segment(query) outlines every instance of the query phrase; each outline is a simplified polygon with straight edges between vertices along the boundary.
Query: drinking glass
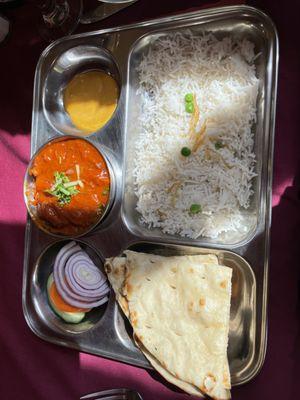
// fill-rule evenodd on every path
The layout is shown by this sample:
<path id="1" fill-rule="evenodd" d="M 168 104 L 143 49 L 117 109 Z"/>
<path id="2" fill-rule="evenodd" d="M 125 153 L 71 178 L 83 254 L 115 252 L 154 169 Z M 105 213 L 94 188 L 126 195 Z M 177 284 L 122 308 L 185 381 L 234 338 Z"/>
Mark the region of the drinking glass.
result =
<path id="1" fill-rule="evenodd" d="M 38 27 L 41 36 L 45 39 L 51 41 L 63 36 L 73 33 L 79 23 L 86 24 L 97 22 L 135 3 L 138 0 L 94 0 L 94 4 L 95 8 L 83 14 L 83 0 L 37 0 L 36 2 L 40 10 L 40 14 L 39 18 Z"/>
<path id="2" fill-rule="evenodd" d="M 82 0 L 37 0 L 36 2 L 40 12 L 38 23 L 38 29 L 41 36 L 48 41 L 54 40 L 60 37 L 68 35 L 74 32 L 79 23 L 82 12 L 82 6 L 83 8 Z"/>

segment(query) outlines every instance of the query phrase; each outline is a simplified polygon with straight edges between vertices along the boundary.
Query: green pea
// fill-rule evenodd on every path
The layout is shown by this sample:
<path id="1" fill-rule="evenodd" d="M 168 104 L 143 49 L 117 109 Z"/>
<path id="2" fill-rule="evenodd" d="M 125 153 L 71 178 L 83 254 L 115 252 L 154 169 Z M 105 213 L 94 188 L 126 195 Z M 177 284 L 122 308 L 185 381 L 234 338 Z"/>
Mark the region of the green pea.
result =
<path id="1" fill-rule="evenodd" d="M 185 96 L 185 102 L 189 103 L 193 102 L 194 98 L 193 99 L 193 94 L 191 93 L 187 93 Z"/>
<path id="2" fill-rule="evenodd" d="M 182 156 L 186 157 L 190 156 L 191 152 L 191 150 L 187 147 L 183 147 L 181 150 L 181 152 Z"/>
<path id="3" fill-rule="evenodd" d="M 215 141 L 215 148 L 218 150 L 224 147 L 223 143 L 221 141 L 217 141 L 216 143 Z"/>
<path id="4" fill-rule="evenodd" d="M 200 204 L 192 204 L 190 207 L 190 214 L 196 214 L 202 212 L 202 208 Z"/>
<path id="5" fill-rule="evenodd" d="M 186 102 L 185 107 L 186 112 L 191 113 L 195 112 L 194 111 L 194 104 L 192 103 L 187 103 Z"/>

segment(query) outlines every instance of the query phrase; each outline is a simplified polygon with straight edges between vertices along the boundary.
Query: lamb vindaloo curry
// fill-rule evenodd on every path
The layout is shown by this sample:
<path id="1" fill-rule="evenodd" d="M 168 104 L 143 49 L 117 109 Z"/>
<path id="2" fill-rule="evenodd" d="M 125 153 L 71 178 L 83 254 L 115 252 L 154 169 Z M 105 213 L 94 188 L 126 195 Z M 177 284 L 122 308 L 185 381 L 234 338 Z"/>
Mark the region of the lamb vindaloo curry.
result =
<path id="1" fill-rule="evenodd" d="M 92 226 L 104 211 L 109 200 L 110 186 L 110 177 L 106 162 L 94 146 L 82 139 L 68 139 L 47 144 L 35 158 L 30 173 L 35 179 L 35 189 L 34 198 L 31 203 L 36 206 L 37 218 L 47 225 L 52 232 L 70 236 L 80 234 Z"/>

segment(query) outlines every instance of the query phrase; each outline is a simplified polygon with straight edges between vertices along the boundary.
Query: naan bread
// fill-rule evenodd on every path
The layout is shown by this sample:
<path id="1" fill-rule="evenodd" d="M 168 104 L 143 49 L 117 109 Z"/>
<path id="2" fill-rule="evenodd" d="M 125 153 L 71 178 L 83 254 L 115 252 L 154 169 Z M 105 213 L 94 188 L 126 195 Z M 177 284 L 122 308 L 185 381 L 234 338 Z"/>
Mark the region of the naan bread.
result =
<path id="1" fill-rule="evenodd" d="M 109 279 L 116 294 L 117 300 L 132 324 L 138 345 L 155 368 L 169 381 L 186 391 L 199 396 L 203 393 L 217 399 L 230 399 L 230 380 L 227 356 L 231 286 L 231 269 L 219 265 L 216 256 L 212 255 L 165 257 L 128 251 L 125 258 L 116 258 L 108 262 L 106 267 Z"/>
<path id="2" fill-rule="evenodd" d="M 202 398 L 204 398 L 202 392 L 192 385 L 177 378 L 164 368 L 160 362 L 151 354 L 148 351 L 143 345 L 136 337 L 135 341 L 137 345 L 143 353 L 155 370 L 169 382 L 174 385 L 175 385 L 184 391 L 192 395 Z"/>
<path id="3" fill-rule="evenodd" d="M 106 260 L 104 267 L 111 285 L 115 293 L 116 299 L 125 315 L 129 320 L 129 313 L 128 304 L 126 298 L 122 294 L 122 289 L 125 278 L 126 272 L 126 257 L 117 257 L 111 258 Z"/>
<path id="4" fill-rule="evenodd" d="M 126 298 L 122 294 L 122 286 L 125 279 L 126 267 L 126 258 L 115 258 L 113 259 L 109 259 L 106 261 L 105 268 L 107 273 L 110 278 L 109 279 L 116 296 L 116 298 L 123 312 L 130 321 L 128 304 Z M 140 349 L 153 367 L 169 382 L 175 385 L 184 391 L 192 395 L 204 398 L 201 392 L 195 387 L 187 383 L 180 380 L 167 371 L 160 363 L 157 359 L 151 355 L 134 334 L 134 339 L 136 344 Z"/>

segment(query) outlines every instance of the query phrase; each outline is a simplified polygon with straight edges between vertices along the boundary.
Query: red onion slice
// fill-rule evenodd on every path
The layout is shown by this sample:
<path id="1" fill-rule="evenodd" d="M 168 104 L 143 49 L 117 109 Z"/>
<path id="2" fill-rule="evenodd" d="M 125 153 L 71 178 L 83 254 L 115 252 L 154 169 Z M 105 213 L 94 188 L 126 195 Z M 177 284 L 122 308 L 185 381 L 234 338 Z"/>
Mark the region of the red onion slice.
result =
<path id="1" fill-rule="evenodd" d="M 85 288 L 90 290 L 99 288 L 106 280 L 104 274 L 96 267 L 94 265 L 90 259 L 86 257 L 84 253 L 80 252 L 81 253 L 76 254 L 69 259 L 66 266 L 66 277 L 70 274 L 72 275 L 78 284 Z"/>
<path id="2" fill-rule="evenodd" d="M 88 255 L 73 241 L 64 246 L 57 255 L 54 265 L 53 273 L 54 279 L 58 292 L 67 303 L 75 307 L 84 308 L 88 309 L 99 306 L 109 300 L 107 295 L 110 289 L 108 285 L 106 276 L 98 269 Z"/>
<path id="3" fill-rule="evenodd" d="M 65 279 L 68 286 L 65 289 L 68 295 L 75 299 L 80 300 L 84 297 L 84 301 L 92 301 L 102 296 L 105 289 L 109 289 L 107 283 L 102 278 L 95 289 L 87 289 L 83 287 L 80 283 L 85 283 L 82 279 L 79 283 L 74 276 L 74 271 L 77 268 L 81 268 L 85 270 L 86 274 L 88 274 L 90 270 L 90 264 L 87 264 L 84 259 L 80 258 L 80 253 L 77 253 L 71 256 L 67 262 L 65 270 Z"/>
<path id="4" fill-rule="evenodd" d="M 79 258 L 73 261 L 75 262 L 67 269 L 70 269 L 70 275 L 79 286 L 83 289 L 88 290 L 92 293 L 96 293 L 101 290 L 101 288 L 105 285 L 107 285 L 106 278 L 102 275 L 98 276 L 99 281 L 96 281 L 96 277 L 94 277 L 94 271 L 90 271 L 91 276 L 91 280 L 93 276 L 95 279 L 93 284 L 88 282 L 84 281 L 82 275 L 86 277 L 85 278 L 87 281 L 89 279 L 88 272 L 89 265 L 82 261 Z"/>
<path id="5" fill-rule="evenodd" d="M 89 271 L 87 267 L 83 262 L 77 261 L 69 260 L 74 262 L 67 265 L 66 270 L 66 281 L 70 288 L 73 292 L 82 295 L 87 299 L 89 296 L 92 299 L 96 298 L 96 299 L 103 295 L 104 292 L 107 293 L 109 289 L 106 281 L 102 280 L 94 289 L 90 289 L 85 287 L 84 288 L 80 281 L 79 283 L 76 279 L 75 275 L 76 269 L 80 268 L 84 270 L 87 275 Z M 67 269 L 68 266 L 68 271 Z"/>
<path id="6" fill-rule="evenodd" d="M 99 306 L 106 303 L 108 300 L 109 299 L 108 296 L 104 296 L 106 297 L 103 297 L 101 301 L 98 306 Z"/>
<path id="7" fill-rule="evenodd" d="M 64 265 L 67 260 L 70 256 L 76 252 L 81 250 L 81 248 L 73 241 L 66 245 L 61 248 L 56 257 L 53 269 L 53 275 L 56 286 L 57 287 L 59 292 L 62 291 L 61 286 L 61 282 L 64 281 Z"/>

